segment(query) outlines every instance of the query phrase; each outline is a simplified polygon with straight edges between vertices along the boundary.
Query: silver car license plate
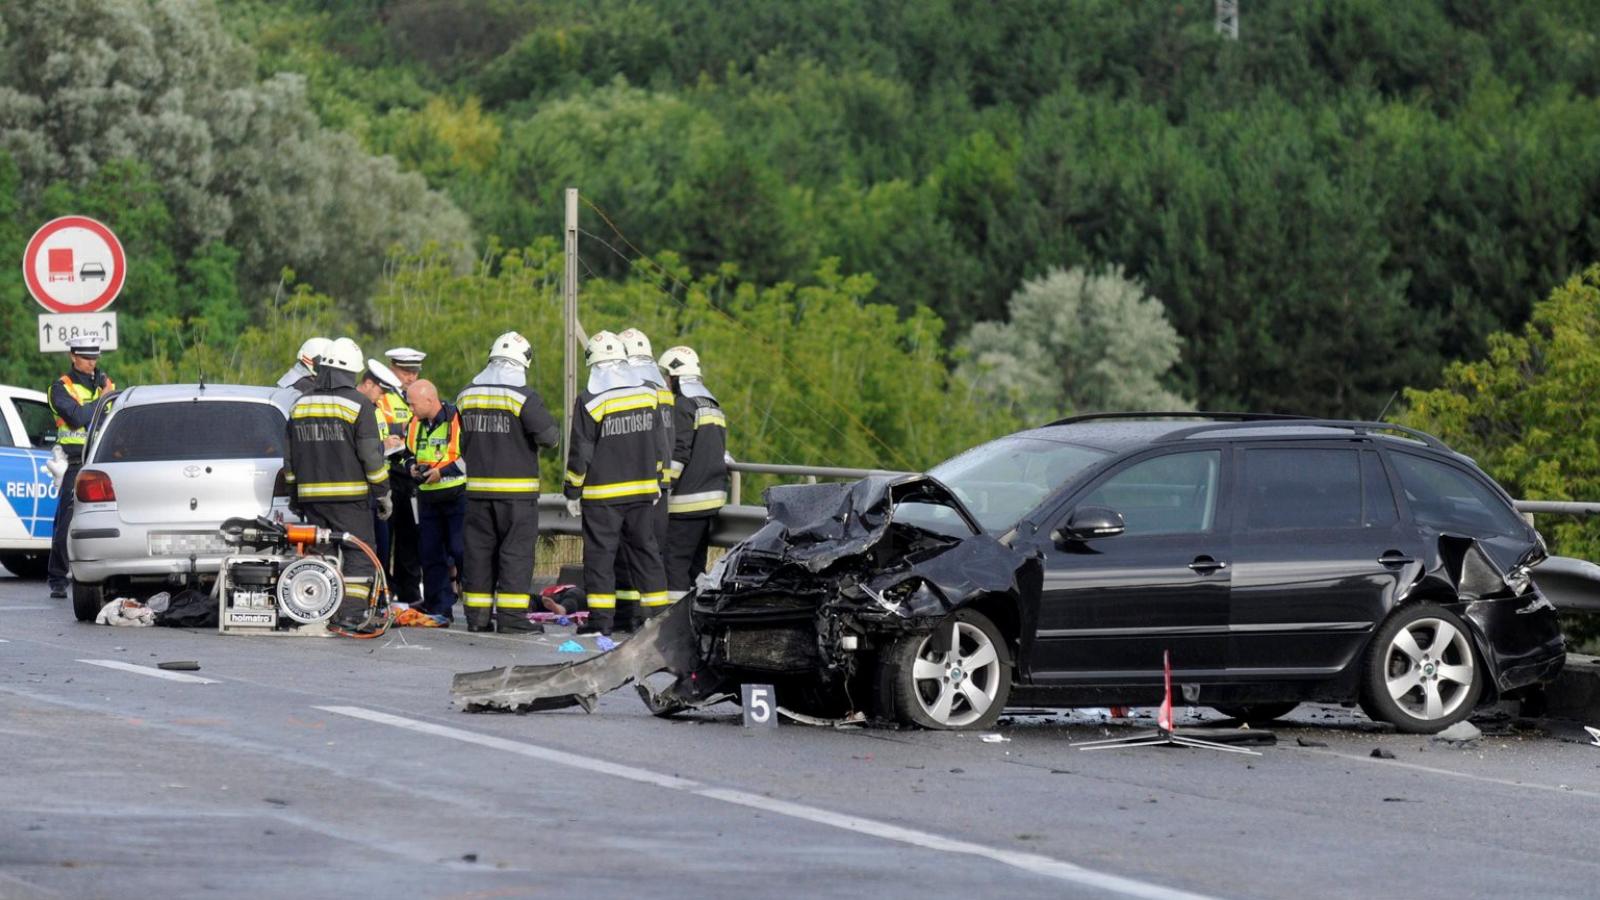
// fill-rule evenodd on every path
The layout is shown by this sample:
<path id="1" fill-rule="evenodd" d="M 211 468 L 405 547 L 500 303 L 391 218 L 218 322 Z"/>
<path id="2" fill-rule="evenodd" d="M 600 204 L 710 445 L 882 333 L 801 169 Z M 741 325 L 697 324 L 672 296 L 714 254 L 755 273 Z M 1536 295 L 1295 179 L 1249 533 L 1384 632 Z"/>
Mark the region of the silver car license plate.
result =
<path id="1" fill-rule="evenodd" d="M 158 557 L 168 556 L 207 555 L 226 554 L 231 550 L 221 537 L 218 531 L 178 531 L 149 533 L 148 544 L 150 555 Z"/>

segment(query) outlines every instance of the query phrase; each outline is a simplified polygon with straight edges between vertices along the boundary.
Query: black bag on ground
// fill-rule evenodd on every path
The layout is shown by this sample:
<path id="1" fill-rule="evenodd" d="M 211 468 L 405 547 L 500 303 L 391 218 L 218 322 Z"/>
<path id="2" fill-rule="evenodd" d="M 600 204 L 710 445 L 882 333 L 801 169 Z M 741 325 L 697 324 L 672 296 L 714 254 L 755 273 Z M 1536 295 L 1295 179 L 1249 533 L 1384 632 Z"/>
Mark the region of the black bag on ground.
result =
<path id="1" fill-rule="evenodd" d="M 158 615 L 156 619 L 156 625 L 176 627 L 215 628 L 219 623 L 217 602 L 209 595 L 193 589 L 185 589 L 173 595 L 165 612 Z"/>

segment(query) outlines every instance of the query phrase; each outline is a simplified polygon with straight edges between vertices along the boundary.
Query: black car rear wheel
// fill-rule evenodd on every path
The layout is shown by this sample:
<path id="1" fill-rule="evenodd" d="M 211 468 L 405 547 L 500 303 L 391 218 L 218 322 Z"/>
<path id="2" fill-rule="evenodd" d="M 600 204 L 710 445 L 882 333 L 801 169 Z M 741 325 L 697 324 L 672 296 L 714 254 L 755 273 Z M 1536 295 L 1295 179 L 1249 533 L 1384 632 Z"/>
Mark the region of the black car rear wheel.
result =
<path id="1" fill-rule="evenodd" d="M 1484 671 L 1477 658 L 1468 628 L 1457 615 L 1434 603 L 1410 604 L 1393 612 L 1378 629 L 1364 665 L 1361 706 L 1371 719 L 1390 722 L 1401 732 L 1428 734 L 1440 731 L 1470 715 L 1482 691 Z"/>
<path id="2" fill-rule="evenodd" d="M 1269 722 L 1285 716 L 1300 704 L 1293 702 L 1280 702 L 1238 705 L 1213 706 L 1212 709 L 1228 717 L 1248 722 Z"/>
<path id="3" fill-rule="evenodd" d="M 9 552 L 0 555 L 0 564 L 19 578 L 26 579 L 40 579 L 46 575 L 48 566 L 48 553 Z"/>
<path id="4" fill-rule="evenodd" d="M 90 584 L 73 581 L 71 590 L 74 612 L 77 620 L 83 622 L 94 622 L 105 602 L 105 591 L 103 583 Z"/>
<path id="5" fill-rule="evenodd" d="M 946 631 L 937 642 L 933 634 L 911 635 L 899 639 L 882 654 L 879 689 L 880 710 L 905 723 L 938 730 L 978 730 L 992 727 L 1003 711 L 1011 688 L 1012 670 L 1003 636 L 993 622 L 977 611 L 958 610 L 940 627 Z M 949 650 L 934 649 L 937 643 L 948 642 Z"/>

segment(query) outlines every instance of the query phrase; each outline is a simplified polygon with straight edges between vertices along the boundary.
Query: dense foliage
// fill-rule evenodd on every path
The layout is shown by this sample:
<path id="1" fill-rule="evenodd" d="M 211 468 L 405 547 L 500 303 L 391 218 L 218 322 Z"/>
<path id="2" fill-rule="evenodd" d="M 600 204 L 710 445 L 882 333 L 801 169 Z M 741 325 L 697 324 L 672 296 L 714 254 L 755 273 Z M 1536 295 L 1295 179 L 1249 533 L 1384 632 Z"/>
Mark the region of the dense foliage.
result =
<path id="1" fill-rule="evenodd" d="M 323 117 L 424 174 L 468 211 L 479 229 L 517 247 L 559 228 L 561 188 L 576 184 L 644 250 L 675 249 L 697 274 L 731 263 L 755 282 L 806 281 L 825 257 L 878 279 L 874 296 L 908 313 L 925 304 L 946 321 L 951 341 L 979 320 L 1002 320 L 1020 283 L 1056 268 L 1121 266 L 1164 303 L 1184 353 L 1167 386 L 1203 406 L 1373 416 L 1401 386 L 1433 384 L 1444 362 L 1480 353 L 1487 333 L 1521 324 L 1529 302 L 1600 254 L 1600 39 L 1600 5 L 1569 0 L 1509 4 L 1464 0 L 1257 0 L 1246 5 L 1237 43 L 1212 32 L 1212 4 L 1146 0 L 987 3 L 976 0 L 808 0 L 801 2 L 474 0 L 282 0 L 228 7 L 235 26 L 260 51 L 261 73 L 304 71 Z M 595 246 L 587 261 L 598 273 L 621 273 L 628 263 Z M 585 227 L 616 241 L 593 215 Z"/>
<path id="2" fill-rule="evenodd" d="M 30 229 L 52 215 L 80 211 L 112 221 L 130 249 L 118 380 L 275 376 L 308 332 L 355 333 L 377 346 L 413 342 L 436 355 L 442 387 L 456 389 L 496 330 L 518 326 L 541 347 L 540 379 L 554 373 L 552 236 L 560 232 L 562 188 L 583 189 L 584 324 L 641 324 L 664 346 L 682 339 L 701 347 L 741 420 L 735 450 L 748 459 L 919 466 L 1023 419 L 1130 403 L 1374 415 L 1401 386 L 1433 387 L 1447 361 L 1481 355 L 1489 333 L 1521 326 L 1534 299 L 1600 253 L 1600 6 L 1575 0 L 1507 4 L 1467 0 L 1257 0 L 1246 5 L 1238 42 L 1214 34 L 1211 3 L 1129 0 L 1073 2 L 596 0 L 582 5 L 548 0 L 21 0 L 0 4 L 0 258 L 17 259 Z M 38 384 L 58 364 L 33 352 L 32 304 L 12 280 L 0 283 L 0 380 Z M 1126 279 L 1102 295 L 1064 277 Z"/>

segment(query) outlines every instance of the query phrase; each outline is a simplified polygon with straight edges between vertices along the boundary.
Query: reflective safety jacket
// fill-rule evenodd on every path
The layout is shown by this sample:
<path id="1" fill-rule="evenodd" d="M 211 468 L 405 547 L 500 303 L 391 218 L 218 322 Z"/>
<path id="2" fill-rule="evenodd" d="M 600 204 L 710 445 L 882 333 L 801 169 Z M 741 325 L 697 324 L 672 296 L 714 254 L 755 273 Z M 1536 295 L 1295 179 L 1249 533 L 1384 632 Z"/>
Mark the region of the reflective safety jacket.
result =
<path id="1" fill-rule="evenodd" d="M 670 465 L 670 453 L 675 441 L 675 423 L 676 417 L 674 407 L 675 394 L 668 388 L 647 383 L 647 386 L 655 387 L 659 412 L 664 434 L 662 440 L 668 451 L 668 464 L 662 468 L 662 487 L 665 492 L 673 489 L 673 480 L 676 475 Z"/>
<path id="2" fill-rule="evenodd" d="M 447 402 L 441 402 L 441 410 L 431 421 L 413 416 L 406 435 L 406 446 L 416 458 L 418 465 L 440 470 L 440 480 L 430 483 L 418 482 L 419 501 L 428 504 L 453 501 L 463 493 L 467 479 L 461 462 L 460 439 L 461 426 L 459 414 L 455 407 Z"/>
<path id="3" fill-rule="evenodd" d="M 369 495 L 380 498 L 389 495 L 389 472 L 378 430 L 378 415 L 373 404 L 355 389 L 347 373 L 332 370 L 319 377 L 317 388 L 297 400 L 291 409 L 285 455 L 284 475 L 299 503 L 365 501 Z"/>
<path id="4" fill-rule="evenodd" d="M 646 385 L 610 389 L 597 395 L 585 391 L 578 396 L 571 416 L 571 438 L 564 491 L 566 498 L 607 505 L 620 505 L 658 499 L 670 451 L 661 422 L 656 386 Z"/>
<path id="5" fill-rule="evenodd" d="M 106 393 L 115 390 L 115 386 L 104 372 L 97 370 L 91 375 L 86 376 L 73 369 L 52 383 L 48 393 L 48 403 L 55 415 L 57 442 L 73 463 L 81 459 L 95 402 Z"/>
<path id="6" fill-rule="evenodd" d="M 669 515 L 679 517 L 700 517 L 713 515 L 728 502 L 729 474 L 726 462 L 726 421 L 724 412 L 712 398 L 677 396 L 674 403 L 675 423 L 675 444 L 669 467 L 673 474 L 673 491 L 669 498 Z"/>
<path id="7" fill-rule="evenodd" d="M 389 426 L 389 433 L 396 436 L 404 437 L 414 416 L 413 412 L 401 394 L 386 390 L 376 405 L 385 421 Z"/>
<path id="8" fill-rule="evenodd" d="M 528 387 L 474 383 L 463 390 L 457 398 L 460 426 L 460 456 L 464 460 L 467 475 L 466 491 L 468 498 L 491 499 L 537 498 L 540 488 L 538 448 L 555 446 L 559 440 L 559 428 L 538 392 Z"/>

